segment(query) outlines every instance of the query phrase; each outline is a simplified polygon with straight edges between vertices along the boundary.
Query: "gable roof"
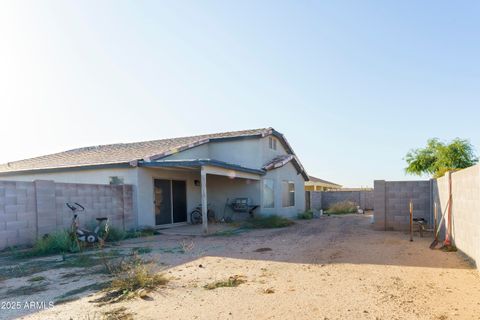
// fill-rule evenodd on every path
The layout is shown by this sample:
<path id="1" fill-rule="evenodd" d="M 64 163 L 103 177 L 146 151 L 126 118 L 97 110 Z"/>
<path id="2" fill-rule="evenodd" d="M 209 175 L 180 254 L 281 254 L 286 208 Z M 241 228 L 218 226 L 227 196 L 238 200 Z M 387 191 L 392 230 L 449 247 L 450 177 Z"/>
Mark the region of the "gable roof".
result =
<path id="1" fill-rule="evenodd" d="M 315 183 L 315 182 L 320 183 L 331 185 L 337 187 L 342 187 L 341 185 L 325 180 L 312 176 L 309 176 L 309 181 Z"/>
<path id="2" fill-rule="evenodd" d="M 263 170 L 267 171 L 275 169 L 282 167 L 288 163 L 291 162 L 298 172 L 301 173 L 305 180 L 305 181 L 309 181 L 309 177 L 306 173 L 302 165 L 298 159 L 295 154 L 288 154 L 284 155 L 280 155 L 267 162 L 262 168 Z"/>
<path id="3" fill-rule="evenodd" d="M 123 143 L 103 145 L 80 148 L 43 156 L 28 159 L 5 163 L 0 165 L 0 174 L 5 175 L 22 172 L 43 171 L 56 171 L 61 169 L 82 168 L 94 168 L 100 166 L 121 166 L 128 167 L 137 165 L 138 161 L 151 161 L 160 159 L 172 154 L 204 144 L 211 142 L 264 137 L 270 135 L 275 135 L 284 146 L 288 153 L 294 154 L 290 146 L 282 134 L 271 128 L 256 129 L 218 133 L 184 137 L 129 143 Z M 301 171 L 306 176 L 302 167 Z"/>

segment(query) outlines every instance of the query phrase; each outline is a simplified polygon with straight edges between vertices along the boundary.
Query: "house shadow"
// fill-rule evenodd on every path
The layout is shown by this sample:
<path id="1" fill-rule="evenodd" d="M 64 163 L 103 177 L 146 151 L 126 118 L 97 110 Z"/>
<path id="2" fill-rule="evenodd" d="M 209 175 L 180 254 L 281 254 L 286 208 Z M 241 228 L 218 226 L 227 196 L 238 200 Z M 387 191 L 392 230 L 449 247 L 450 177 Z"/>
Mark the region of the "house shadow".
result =
<path id="1" fill-rule="evenodd" d="M 257 260 L 301 264 L 337 264 L 398 266 L 427 268 L 470 269 L 474 268 L 472 261 L 460 253 L 446 252 L 439 249 L 440 245 L 434 250 L 428 248 L 433 240 L 432 234 L 425 233 L 422 238 L 415 232 L 414 241 L 410 242 L 408 233 L 395 231 L 374 231 L 370 215 L 348 214 L 350 215 L 326 216 L 311 220 L 298 220 L 293 226 L 279 229 L 246 230 L 222 232 L 208 236 L 202 236 L 171 232 L 148 239 L 139 239 L 123 245 L 133 247 L 144 246 L 150 247 L 154 253 L 158 253 L 157 262 L 162 262 L 173 267 L 206 256 L 250 260 Z"/>

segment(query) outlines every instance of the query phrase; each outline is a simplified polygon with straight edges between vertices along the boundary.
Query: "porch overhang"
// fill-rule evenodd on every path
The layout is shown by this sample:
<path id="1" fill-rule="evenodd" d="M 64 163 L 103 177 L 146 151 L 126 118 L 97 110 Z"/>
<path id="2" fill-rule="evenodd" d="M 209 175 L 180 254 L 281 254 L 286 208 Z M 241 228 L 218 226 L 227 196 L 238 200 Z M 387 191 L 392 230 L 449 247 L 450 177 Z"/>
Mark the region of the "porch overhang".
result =
<path id="1" fill-rule="evenodd" d="M 138 162 L 138 167 L 159 168 L 194 168 L 203 169 L 207 174 L 220 175 L 232 178 L 240 178 L 256 180 L 260 180 L 260 177 L 266 174 L 266 171 L 257 169 L 249 168 L 234 164 L 211 159 L 196 159 L 192 160 L 163 160 L 149 162 L 141 161 Z"/>
<path id="2" fill-rule="evenodd" d="M 238 178 L 254 180 L 260 180 L 262 175 L 266 175 L 266 170 L 249 168 L 238 165 L 211 159 L 197 159 L 193 160 L 168 160 L 146 161 L 138 161 L 138 167 L 153 168 L 164 168 L 191 169 L 198 170 L 200 174 L 201 198 L 202 222 L 202 227 L 204 235 L 208 234 L 208 220 L 207 181 L 207 175 L 214 175 L 225 176 L 232 179 Z"/>

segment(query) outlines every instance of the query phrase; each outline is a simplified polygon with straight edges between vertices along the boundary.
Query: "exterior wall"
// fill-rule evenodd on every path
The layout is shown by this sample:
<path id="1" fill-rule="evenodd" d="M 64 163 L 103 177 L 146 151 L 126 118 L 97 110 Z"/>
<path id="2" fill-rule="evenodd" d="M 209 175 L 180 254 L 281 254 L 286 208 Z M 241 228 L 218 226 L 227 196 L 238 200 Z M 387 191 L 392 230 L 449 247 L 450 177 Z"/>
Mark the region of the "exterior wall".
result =
<path id="1" fill-rule="evenodd" d="M 264 215 L 276 214 L 287 217 L 294 217 L 299 213 L 305 211 L 305 200 L 304 179 L 302 175 L 297 173 L 297 171 L 291 163 L 289 163 L 282 167 L 268 172 L 262 179 L 272 179 L 274 182 L 274 208 L 263 208 L 263 194 L 262 197 L 261 207 L 258 212 Z M 289 207 L 282 207 L 282 181 L 292 181 L 295 185 L 295 206 Z M 263 193 L 263 187 L 261 187 L 262 193 Z"/>
<path id="2" fill-rule="evenodd" d="M 260 140 L 262 139 L 245 139 L 241 140 L 235 140 L 220 142 L 214 142 L 209 144 L 209 148 L 210 158 L 213 159 L 236 164 L 250 168 L 258 169 L 262 167 L 264 163 L 263 161 Z"/>
<path id="3" fill-rule="evenodd" d="M 430 181 L 377 181 L 374 182 L 375 203 L 374 201 L 375 213 L 374 211 L 375 227 L 378 230 L 393 230 L 402 231 L 409 230 L 409 205 L 411 199 L 413 202 L 413 216 L 417 218 L 424 218 L 430 226 L 432 222 L 432 206 L 431 199 L 433 183 Z"/>
<path id="4" fill-rule="evenodd" d="M 201 186 L 195 186 L 194 180 L 200 180 L 200 171 L 184 171 L 160 168 L 138 168 L 138 226 L 155 226 L 154 193 L 154 179 L 181 180 L 186 181 L 187 191 L 187 213 L 191 212 L 194 208 L 200 204 L 201 200 Z M 188 220 L 190 216 L 187 214 Z"/>
<path id="5" fill-rule="evenodd" d="M 276 137 L 270 136 L 277 141 L 277 148 L 274 150 L 269 148 L 269 137 L 259 138 L 249 138 L 238 140 L 229 140 L 217 142 L 212 142 L 202 145 L 174 154 L 163 159 L 173 160 L 188 159 L 212 159 L 240 165 L 246 167 L 260 169 L 266 163 L 277 156 L 287 154 L 283 146 Z"/>
<path id="6" fill-rule="evenodd" d="M 233 212 L 229 209 L 224 209 L 228 198 L 229 202 L 235 198 L 248 197 L 253 205 L 260 205 L 260 181 L 256 180 L 244 179 L 241 178 L 233 179 L 223 176 L 207 174 L 207 199 L 215 213 L 217 219 L 220 219 L 225 216 L 231 216 L 233 213 L 233 219 L 236 220 L 243 219 L 248 217 L 248 213 L 241 213 Z"/>
<path id="7" fill-rule="evenodd" d="M 210 155 L 209 147 L 210 143 L 208 143 L 199 146 L 176 153 L 161 159 L 162 160 L 186 160 L 203 159 L 207 159 L 211 158 Z"/>
<path id="8" fill-rule="evenodd" d="M 78 215 L 82 226 L 88 225 L 95 221 L 95 217 L 109 217 L 111 225 L 124 230 L 135 226 L 135 222 L 133 210 L 133 194 L 131 185 L 112 185 L 77 184 L 57 183 L 46 180 L 38 180 L 34 182 L 16 181 L 0 181 L 0 249 L 10 246 L 32 244 L 36 238 L 60 229 L 69 228 L 73 213 L 65 206 L 65 202 L 78 202 L 85 206 L 86 210 Z"/>
<path id="9" fill-rule="evenodd" d="M 477 262 L 477 267 L 480 262 L 480 165 L 476 165 L 466 169 L 451 173 L 452 185 L 452 236 L 453 244 L 460 250 Z M 447 205 L 449 196 L 448 185 L 448 174 L 443 177 L 436 180 L 434 188 L 434 200 L 438 205 L 438 216 L 447 211 Z M 443 228 L 443 234 L 446 228 Z"/>
<path id="10" fill-rule="evenodd" d="M 269 137 L 265 137 L 258 140 L 260 145 L 261 151 L 261 165 L 260 167 L 264 165 L 265 163 L 278 156 L 287 154 L 287 152 L 281 143 L 276 137 L 272 136 L 271 136 L 276 142 L 276 150 L 272 149 L 270 149 L 269 144 Z"/>
<path id="11" fill-rule="evenodd" d="M 326 210 L 332 205 L 339 202 L 346 201 L 350 201 L 355 203 L 356 205 L 365 210 L 373 210 L 374 204 L 374 195 L 373 191 L 324 191 L 322 194 L 321 210 L 322 209 Z"/>
<path id="12" fill-rule="evenodd" d="M 13 181 L 29 181 L 31 182 L 35 180 L 53 180 L 56 182 L 72 183 L 70 182 L 93 184 L 109 184 L 109 178 L 112 176 L 116 176 L 123 177 L 125 184 L 137 185 L 137 174 L 134 168 L 103 168 L 101 169 L 89 169 L 91 170 L 73 169 L 68 171 L 64 171 L 44 173 L 33 173 L 23 174 L 19 173 L 14 175 L 0 176 L 0 180 Z"/>

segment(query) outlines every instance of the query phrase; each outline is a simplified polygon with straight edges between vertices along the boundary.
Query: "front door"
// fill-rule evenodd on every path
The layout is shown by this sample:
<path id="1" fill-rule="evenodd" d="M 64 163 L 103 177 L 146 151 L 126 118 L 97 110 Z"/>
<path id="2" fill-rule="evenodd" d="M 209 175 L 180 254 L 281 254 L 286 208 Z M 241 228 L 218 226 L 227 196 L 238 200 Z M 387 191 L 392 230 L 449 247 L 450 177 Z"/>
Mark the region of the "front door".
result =
<path id="1" fill-rule="evenodd" d="M 155 179 L 154 182 L 154 194 L 155 216 L 155 221 L 156 225 L 162 225 L 188 221 L 187 220 L 186 191 L 186 182 L 173 180 Z"/>

